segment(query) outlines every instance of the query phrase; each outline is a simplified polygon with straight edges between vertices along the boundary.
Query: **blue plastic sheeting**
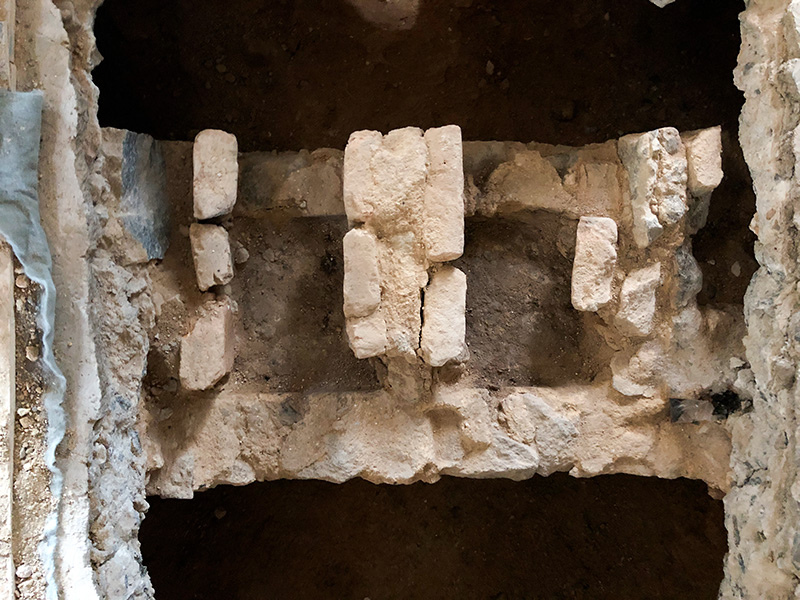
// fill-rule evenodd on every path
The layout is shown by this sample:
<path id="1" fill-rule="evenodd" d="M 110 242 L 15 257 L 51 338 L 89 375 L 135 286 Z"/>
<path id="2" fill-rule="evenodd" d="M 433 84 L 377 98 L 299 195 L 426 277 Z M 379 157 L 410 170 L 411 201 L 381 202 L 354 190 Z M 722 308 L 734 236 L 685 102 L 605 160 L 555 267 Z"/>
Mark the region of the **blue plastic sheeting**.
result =
<path id="1" fill-rule="evenodd" d="M 66 381 L 55 360 L 53 345 L 56 292 L 52 277 L 52 261 L 48 243 L 40 221 L 38 194 L 38 171 L 43 97 L 40 92 L 18 92 L 0 91 L 0 233 L 10 245 L 29 279 L 41 286 L 42 292 L 39 309 L 38 322 L 42 335 L 42 354 L 45 388 L 43 400 L 48 422 L 45 462 L 52 473 L 51 492 L 58 503 L 63 485 L 63 477 L 55 462 L 55 450 L 63 437 L 65 429 L 65 413 L 62 405 L 66 386 Z M 58 524 L 58 507 L 47 520 L 45 535 L 40 548 L 47 579 L 48 597 L 56 598 L 55 564 L 56 536 Z"/>

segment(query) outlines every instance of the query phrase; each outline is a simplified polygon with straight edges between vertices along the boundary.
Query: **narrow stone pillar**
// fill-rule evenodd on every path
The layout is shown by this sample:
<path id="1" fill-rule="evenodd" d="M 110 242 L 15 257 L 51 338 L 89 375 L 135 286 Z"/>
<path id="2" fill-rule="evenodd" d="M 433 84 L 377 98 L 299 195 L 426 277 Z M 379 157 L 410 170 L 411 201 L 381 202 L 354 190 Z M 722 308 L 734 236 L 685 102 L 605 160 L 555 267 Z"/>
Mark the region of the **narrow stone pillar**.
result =
<path id="1" fill-rule="evenodd" d="M 435 271 L 425 291 L 424 302 L 424 320 L 421 337 L 421 354 L 427 364 L 434 367 L 439 367 L 449 362 L 462 358 L 466 350 L 465 340 L 466 326 L 466 302 L 467 280 L 466 275 L 456 267 L 445 266 Z"/>

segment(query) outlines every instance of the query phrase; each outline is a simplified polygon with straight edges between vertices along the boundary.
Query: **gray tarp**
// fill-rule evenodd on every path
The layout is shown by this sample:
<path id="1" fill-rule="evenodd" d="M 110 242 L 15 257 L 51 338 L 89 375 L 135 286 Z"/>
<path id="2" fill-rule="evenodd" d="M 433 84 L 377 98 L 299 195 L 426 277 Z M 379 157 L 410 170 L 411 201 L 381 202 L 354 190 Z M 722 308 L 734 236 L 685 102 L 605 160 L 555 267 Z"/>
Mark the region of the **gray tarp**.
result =
<path id="1" fill-rule="evenodd" d="M 63 478 L 55 463 L 55 450 L 65 432 L 65 417 L 62 405 L 66 383 L 64 377 L 56 363 L 53 351 L 53 335 L 56 294 L 51 272 L 52 262 L 48 243 L 40 221 L 38 197 L 38 170 L 43 98 L 40 92 L 16 92 L 0 91 L 0 234 L 8 241 L 28 277 L 42 287 L 38 319 L 42 335 L 42 358 L 44 370 L 45 390 L 43 400 L 48 421 L 46 463 L 52 474 L 51 490 L 55 499 L 60 499 Z M 41 548 L 42 557 L 47 576 L 48 596 L 53 597 L 57 589 L 55 582 L 55 551 L 58 514 L 56 509 L 49 519 Z"/>

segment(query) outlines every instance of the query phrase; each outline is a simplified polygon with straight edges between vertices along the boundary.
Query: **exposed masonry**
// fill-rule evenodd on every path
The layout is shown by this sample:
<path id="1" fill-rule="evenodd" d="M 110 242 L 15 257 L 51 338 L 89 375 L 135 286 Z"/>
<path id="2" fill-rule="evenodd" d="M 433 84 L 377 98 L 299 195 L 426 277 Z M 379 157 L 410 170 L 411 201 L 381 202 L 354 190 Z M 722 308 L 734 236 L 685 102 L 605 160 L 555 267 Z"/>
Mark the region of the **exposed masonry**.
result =
<path id="1" fill-rule="evenodd" d="M 720 493 L 728 490 L 730 439 L 711 402 L 715 394 L 729 393 L 748 399 L 752 379 L 742 349 L 743 323 L 737 311 L 697 307 L 700 273 L 691 253 L 691 235 L 703 225 L 710 195 L 721 177 L 719 128 L 682 136 L 668 128 L 582 148 L 495 142 L 461 142 L 457 126 L 427 131 L 411 128 L 388 133 L 357 132 L 344 153 L 326 149 L 313 152 L 240 154 L 239 188 L 233 214 L 207 227 L 228 228 L 246 273 L 258 272 L 261 258 L 272 256 L 240 236 L 239 222 L 268 223 L 270 219 L 339 218 L 345 212 L 351 228 L 343 234 L 343 311 L 349 343 L 358 358 L 372 357 L 383 385 L 373 391 L 276 392 L 247 380 L 232 352 L 249 333 L 234 322 L 257 300 L 226 285 L 213 285 L 214 295 L 201 294 L 196 281 L 174 287 L 169 260 L 153 266 L 151 295 L 159 299 L 161 316 L 178 314 L 169 305 L 182 306 L 183 321 L 155 327 L 154 343 L 181 373 L 161 373 L 151 395 L 143 434 L 149 462 L 148 493 L 184 498 L 211 486 L 290 477 L 343 481 L 358 476 L 377 482 L 435 481 L 440 475 L 525 477 L 566 469 L 578 477 L 617 472 L 703 479 Z M 602 345 L 591 350 L 608 361 L 591 383 L 577 380 L 552 387 L 476 388 L 465 346 L 465 313 L 470 283 L 464 272 L 439 261 L 455 259 L 463 252 L 465 218 L 539 218 L 543 211 L 559 214 L 576 224 L 559 250 L 572 259 L 572 301 L 587 331 L 599 332 Z M 197 147 L 194 143 L 194 190 L 172 187 L 172 205 L 197 204 Z M 643 239 L 640 205 L 647 207 L 652 234 Z M 189 157 L 190 145 L 175 143 L 168 154 Z M 191 392 L 213 388 L 213 396 L 193 397 Z M 684 140 L 704 140 L 689 151 Z M 169 177 L 181 181 L 181 174 L 168 166 Z M 195 259 L 198 278 L 204 266 Z"/>
<path id="2" fill-rule="evenodd" d="M 213 397 L 185 396 L 178 386 L 179 361 L 167 365 L 171 374 L 165 385 L 142 390 L 141 372 L 150 347 L 173 357 L 204 303 L 194 275 L 175 284 L 168 266 L 147 264 L 153 257 L 142 242 L 131 255 L 132 232 L 118 206 L 113 153 L 100 147 L 95 95 L 88 73 L 96 59 L 91 27 L 96 1 L 77 0 L 58 9 L 50 0 L 35 0 L 17 5 L 17 60 L 0 65 L 4 85 L 19 67 L 19 89 L 42 88 L 45 100 L 40 190 L 43 221 L 53 247 L 55 278 L 61 297 L 55 341 L 68 381 L 69 445 L 57 456 L 66 481 L 59 517 L 57 590 L 64 598 L 148 598 L 153 594 L 141 565 L 135 531 L 146 508 L 142 488 L 148 470 L 150 492 L 181 497 L 211 484 L 283 477 L 322 477 L 338 481 L 358 475 L 377 481 L 433 480 L 441 473 L 522 477 L 564 468 L 580 476 L 622 470 L 644 474 L 702 477 L 724 491 L 730 548 L 720 597 L 781 599 L 798 595 L 796 364 L 795 150 L 799 5 L 796 0 L 748 1 L 742 20 L 743 46 L 736 78 L 747 99 L 742 119 L 741 139 L 759 200 L 753 224 L 761 268 L 746 297 L 746 359 L 736 343 L 744 325 L 733 312 L 698 309 L 693 300 L 699 281 L 687 238 L 703 223 L 704 197 L 714 185 L 716 165 L 692 161 L 714 135 L 682 136 L 686 160 L 686 215 L 669 224 L 681 210 L 682 188 L 671 184 L 655 202 L 637 202 L 636 238 L 630 188 L 618 185 L 621 169 L 616 142 L 577 150 L 534 145 L 491 143 L 464 143 L 466 217 L 555 211 L 577 222 L 583 217 L 612 218 L 619 228 L 611 300 L 581 318 L 610 327 L 616 366 L 613 376 L 587 384 L 540 388 L 492 390 L 454 385 L 443 369 L 430 378 L 413 371 L 381 371 L 383 383 L 397 383 L 395 391 L 313 393 L 305 407 L 296 394 L 247 390 L 234 377 L 217 382 Z M 236 219 L 273 215 L 297 217 L 345 214 L 341 197 L 342 152 L 321 150 L 270 156 L 242 154 Z M 745 399 L 754 388 L 752 411 L 731 416 L 726 423 L 673 424 L 664 414 L 665 390 L 679 389 L 668 372 L 640 381 L 639 374 L 660 369 L 662 356 L 678 357 L 696 371 L 681 378 L 695 393 L 675 398 L 673 417 L 680 421 L 685 405 L 712 419 L 728 386 Z M 672 133 L 632 158 L 653 160 L 652 169 L 683 163 Z M 394 14 L 375 3 L 355 1 L 365 14 L 406 27 L 416 12 Z M 237 267 L 262 259 L 235 238 L 232 247 Z M 418 391 L 421 401 L 403 404 L 399 389 Z M 190 265 L 189 228 L 193 219 L 189 194 L 189 219 L 182 221 Z M 177 424 L 192 436 L 179 437 L 166 431 Z M 171 337 L 164 324 L 174 318 L 180 330 Z M 180 155 L 179 145 L 165 145 L 165 154 Z M 168 394 L 173 394 L 174 408 L 158 404 Z M 89 281 L 96 310 L 88 314 Z M 3 45 L 9 45 L 10 28 L 2 27 Z M 574 253 L 566 235 L 558 246 Z M 614 385 L 639 394 L 624 397 Z M 699 325 L 700 339 L 685 336 Z M 216 284 L 213 296 L 229 293 Z M 173 311 L 178 297 L 186 311 Z M 707 370 L 703 352 L 714 357 Z M 142 395 L 149 408 L 140 412 Z"/>

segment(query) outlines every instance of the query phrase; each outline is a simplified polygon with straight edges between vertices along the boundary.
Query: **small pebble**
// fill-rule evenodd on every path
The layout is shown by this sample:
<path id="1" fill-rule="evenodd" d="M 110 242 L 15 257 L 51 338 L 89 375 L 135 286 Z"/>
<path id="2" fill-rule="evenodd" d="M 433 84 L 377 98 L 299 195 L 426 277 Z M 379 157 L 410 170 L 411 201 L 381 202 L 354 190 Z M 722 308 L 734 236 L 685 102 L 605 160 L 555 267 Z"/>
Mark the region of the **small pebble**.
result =
<path id="1" fill-rule="evenodd" d="M 23 417 L 28 415 L 30 413 L 30 409 L 26 407 L 22 407 L 18 409 L 17 410 L 17 414 L 19 417 Z"/>
<path id="2" fill-rule="evenodd" d="M 489 60 L 486 64 L 486 74 L 490 76 L 493 75 L 493 74 L 495 70 L 495 66 L 493 62 Z"/>
<path id="3" fill-rule="evenodd" d="M 34 362 L 39 359 L 39 348 L 35 346 L 26 346 L 26 357 L 29 361 Z"/>
<path id="4" fill-rule="evenodd" d="M 220 507 L 216 509 L 215 508 L 214 515 L 218 520 L 220 520 L 226 516 L 227 512 L 224 508 Z"/>
<path id="5" fill-rule="evenodd" d="M 16 576 L 21 579 L 29 579 L 33 574 L 33 568 L 29 565 L 23 564 L 16 568 Z"/>
<path id="6" fill-rule="evenodd" d="M 741 267 L 739 262 L 737 261 L 732 264 L 731 269 L 732 274 L 736 277 L 739 277 L 741 274 Z"/>
<path id="7" fill-rule="evenodd" d="M 28 286 L 28 279 L 23 275 L 18 275 L 15 280 L 15 286 L 21 289 L 26 289 Z"/>

